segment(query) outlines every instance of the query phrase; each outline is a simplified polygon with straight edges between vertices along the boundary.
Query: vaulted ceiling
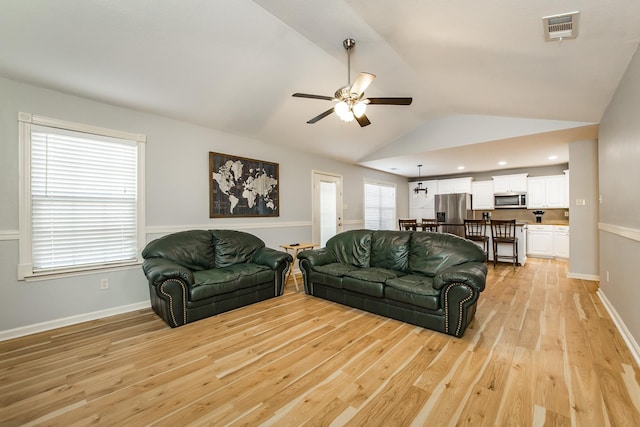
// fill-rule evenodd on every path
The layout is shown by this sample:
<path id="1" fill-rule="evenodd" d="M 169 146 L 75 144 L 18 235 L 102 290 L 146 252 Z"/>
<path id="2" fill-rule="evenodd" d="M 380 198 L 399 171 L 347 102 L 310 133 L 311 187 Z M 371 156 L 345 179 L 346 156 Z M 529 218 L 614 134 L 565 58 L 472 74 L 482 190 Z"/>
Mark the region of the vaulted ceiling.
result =
<path id="1" fill-rule="evenodd" d="M 0 76 L 142 111 L 147 111 L 232 133 L 402 175 L 415 177 L 418 163 L 424 164 L 422 175 L 458 174 L 457 166 L 477 171 L 568 162 L 568 142 L 597 138 L 597 125 L 640 41 L 640 2 L 627 0 L 547 0 L 525 1 L 503 0 L 331 0 L 315 1 L 260 0 L 207 1 L 203 0 L 28 0 L 1 0 L 0 5 Z M 334 113 L 313 125 L 305 121 L 330 108 L 332 101 L 292 98 L 294 91 L 331 96 L 348 81 L 346 52 L 341 43 L 347 36 L 357 41 L 351 57 L 351 80 L 362 70 L 378 76 L 366 91 L 368 97 L 413 96 L 412 106 L 370 105 L 366 113 L 373 125 L 361 128 L 356 122 L 342 123 Z M 546 42 L 541 17 L 579 10 L 579 36 L 574 39 Z"/>

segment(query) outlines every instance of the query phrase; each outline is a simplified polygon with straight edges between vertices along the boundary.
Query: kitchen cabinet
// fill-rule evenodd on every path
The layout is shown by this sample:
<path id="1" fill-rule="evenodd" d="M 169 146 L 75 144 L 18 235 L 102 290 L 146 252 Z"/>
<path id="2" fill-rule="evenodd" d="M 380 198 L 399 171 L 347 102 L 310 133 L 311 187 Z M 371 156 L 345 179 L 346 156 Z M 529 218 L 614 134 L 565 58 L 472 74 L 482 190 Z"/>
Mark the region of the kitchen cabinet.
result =
<path id="1" fill-rule="evenodd" d="M 513 174 L 509 175 L 493 176 L 494 193 L 526 192 L 527 192 L 527 174 Z"/>
<path id="2" fill-rule="evenodd" d="M 553 225 L 529 224 L 527 234 L 527 255 L 531 256 L 548 257 L 553 257 Z"/>
<path id="3" fill-rule="evenodd" d="M 569 226 L 554 226 L 553 235 L 553 256 L 557 258 L 569 258 Z"/>
<path id="4" fill-rule="evenodd" d="M 568 208 L 568 201 L 566 195 L 566 181 L 567 179 L 565 175 L 556 175 L 552 176 L 533 177 L 528 179 L 527 209 L 552 208 Z"/>
<path id="5" fill-rule="evenodd" d="M 424 192 L 420 192 L 419 197 L 414 197 L 414 188 L 418 185 L 418 181 L 414 182 L 409 182 L 409 217 L 414 218 L 418 220 L 423 219 L 432 219 L 436 218 L 435 211 L 435 194 L 437 194 L 438 186 L 438 180 L 429 180 L 427 181 L 421 181 L 423 188 L 427 188 L 427 197 L 424 196 Z"/>
<path id="6" fill-rule="evenodd" d="M 474 181 L 472 184 L 472 209 L 477 210 L 490 210 L 494 209 L 494 192 L 493 181 L 489 180 L 487 181 Z"/>
<path id="7" fill-rule="evenodd" d="M 441 180 L 438 181 L 438 194 L 472 193 L 472 177 L 465 177 L 463 178 L 456 178 Z"/>

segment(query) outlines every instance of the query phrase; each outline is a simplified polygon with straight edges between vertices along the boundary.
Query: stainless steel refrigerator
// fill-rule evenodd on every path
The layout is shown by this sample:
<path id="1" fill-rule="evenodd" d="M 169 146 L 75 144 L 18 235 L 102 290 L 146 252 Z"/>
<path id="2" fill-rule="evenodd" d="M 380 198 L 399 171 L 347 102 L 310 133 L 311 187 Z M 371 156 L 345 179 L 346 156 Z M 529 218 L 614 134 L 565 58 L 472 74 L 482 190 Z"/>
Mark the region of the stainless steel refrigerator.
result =
<path id="1" fill-rule="evenodd" d="M 435 209 L 438 222 L 446 224 L 439 227 L 439 231 L 453 234 L 464 237 L 464 219 L 473 219 L 473 214 L 471 207 L 471 194 L 465 193 L 459 193 L 455 194 L 445 194 L 435 195 Z"/>

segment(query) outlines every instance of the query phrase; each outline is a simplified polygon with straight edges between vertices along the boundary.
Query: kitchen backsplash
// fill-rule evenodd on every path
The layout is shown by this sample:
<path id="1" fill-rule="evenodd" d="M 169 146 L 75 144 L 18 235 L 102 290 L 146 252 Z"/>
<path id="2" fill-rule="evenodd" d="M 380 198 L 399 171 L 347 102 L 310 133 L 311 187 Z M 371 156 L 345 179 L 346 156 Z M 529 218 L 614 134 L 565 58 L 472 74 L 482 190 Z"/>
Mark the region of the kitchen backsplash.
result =
<path id="1" fill-rule="evenodd" d="M 487 211 L 482 210 L 474 211 L 474 218 L 481 219 L 483 212 L 491 212 L 491 219 L 501 220 L 510 219 L 515 219 L 518 221 L 526 221 L 531 223 L 535 223 L 535 216 L 533 212 L 541 209 L 498 209 Z M 556 222 L 569 221 L 569 217 L 564 214 L 569 211 L 566 209 L 542 209 L 545 213 L 542 218 L 542 222 Z"/>

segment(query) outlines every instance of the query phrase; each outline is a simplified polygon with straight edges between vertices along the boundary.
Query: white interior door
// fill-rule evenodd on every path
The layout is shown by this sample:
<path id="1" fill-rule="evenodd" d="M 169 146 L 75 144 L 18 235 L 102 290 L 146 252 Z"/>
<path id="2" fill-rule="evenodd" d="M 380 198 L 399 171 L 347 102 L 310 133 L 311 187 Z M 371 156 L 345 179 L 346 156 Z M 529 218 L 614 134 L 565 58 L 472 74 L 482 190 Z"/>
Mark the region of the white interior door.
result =
<path id="1" fill-rule="evenodd" d="M 313 171 L 313 192 L 313 201 L 312 236 L 314 243 L 319 243 L 321 247 L 325 246 L 327 240 L 343 230 L 342 222 L 343 209 L 342 196 L 342 176 Z"/>

